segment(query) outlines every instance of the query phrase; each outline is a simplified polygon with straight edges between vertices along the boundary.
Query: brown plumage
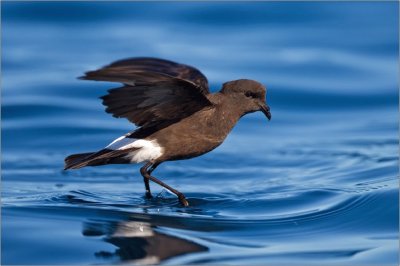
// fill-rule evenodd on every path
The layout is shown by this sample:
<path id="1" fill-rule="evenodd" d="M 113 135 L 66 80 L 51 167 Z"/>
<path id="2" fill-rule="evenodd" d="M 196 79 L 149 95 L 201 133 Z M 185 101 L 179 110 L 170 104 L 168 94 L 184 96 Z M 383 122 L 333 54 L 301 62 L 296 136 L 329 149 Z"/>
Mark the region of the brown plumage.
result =
<path id="1" fill-rule="evenodd" d="M 80 79 L 119 82 L 125 86 L 109 90 L 108 94 L 102 97 L 107 112 L 118 118 L 125 118 L 139 127 L 123 137 L 117 139 L 105 148 L 97 152 L 71 155 L 65 159 L 65 169 L 76 169 L 86 166 L 94 166 L 108 164 L 147 162 L 141 169 L 145 184 L 147 197 L 151 197 L 149 180 L 156 182 L 176 194 L 183 205 L 187 207 L 188 203 L 183 194 L 150 175 L 161 162 L 191 158 L 201 155 L 214 149 L 222 143 L 241 116 L 256 111 L 262 111 L 270 120 L 271 116 L 268 106 L 265 101 L 266 89 L 262 84 L 252 80 L 242 79 L 224 83 L 221 91 L 213 94 L 209 92 L 207 79 L 201 72 L 193 67 L 164 60 L 152 58 L 135 58 L 119 61 L 95 71 L 88 72 Z"/>

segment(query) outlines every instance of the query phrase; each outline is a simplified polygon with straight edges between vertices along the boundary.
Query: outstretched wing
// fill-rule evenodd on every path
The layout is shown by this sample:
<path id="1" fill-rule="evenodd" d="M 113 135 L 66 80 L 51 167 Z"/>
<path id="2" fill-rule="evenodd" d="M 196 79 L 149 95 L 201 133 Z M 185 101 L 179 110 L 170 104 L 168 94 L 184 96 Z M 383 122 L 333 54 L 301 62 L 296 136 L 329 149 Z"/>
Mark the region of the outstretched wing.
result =
<path id="1" fill-rule="evenodd" d="M 85 73 L 85 76 L 81 77 L 83 79 L 107 81 L 113 81 L 122 82 L 128 84 L 132 84 L 133 81 L 129 74 L 138 74 L 142 73 L 143 75 L 142 79 L 146 79 L 149 82 L 169 77 L 172 77 L 183 80 L 194 85 L 204 94 L 210 93 L 207 79 L 200 71 L 193 67 L 187 65 L 181 64 L 166 60 L 154 58 L 139 57 L 137 58 L 133 58 L 121 60 L 115 62 L 98 70 Z"/>
<path id="2" fill-rule="evenodd" d="M 80 79 L 118 82 L 125 83 L 122 87 L 109 90 L 109 94 L 102 97 L 107 112 L 118 118 L 126 118 L 140 128 L 136 131 L 136 137 L 145 137 L 137 135 L 147 135 L 161 128 L 165 127 L 182 119 L 208 106 L 213 106 L 206 96 L 209 93 L 207 80 L 201 72 L 192 67 L 160 59 L 146 58 L 135 58 L 118 61 L 98 70 L 88 72 Z"/>

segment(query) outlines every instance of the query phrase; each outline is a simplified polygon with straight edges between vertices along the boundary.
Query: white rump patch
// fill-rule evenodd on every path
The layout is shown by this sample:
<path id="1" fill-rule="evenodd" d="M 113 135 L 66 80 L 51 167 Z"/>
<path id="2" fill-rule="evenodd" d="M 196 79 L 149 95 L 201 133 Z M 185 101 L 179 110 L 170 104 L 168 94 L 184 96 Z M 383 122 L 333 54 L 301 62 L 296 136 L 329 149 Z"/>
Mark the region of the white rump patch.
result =
<path id="1" fill-rule="evenodd" d="M 137 150 L 131 152 L 125 157 L 133 163 L 138 163 L 146 161 L 151 161 L 156 159 L 162 155 L 163 148 L 154 140 L 135 139 L 129 138 L 125 136 L 121 136 L 109 144 L 105 149 L 120 150 L 125 150 L 131 148 L 137 148 Z"/>
<path id="2" fill-rule="evenodd" d="M 106 149 L 117 150 L 123 150 L 131 147 L 130 145 L 134 143 L 136 140 L 137 139 L 127 138 L 126 136 L 122 136 L 116 139 L 107 146 Z"/>

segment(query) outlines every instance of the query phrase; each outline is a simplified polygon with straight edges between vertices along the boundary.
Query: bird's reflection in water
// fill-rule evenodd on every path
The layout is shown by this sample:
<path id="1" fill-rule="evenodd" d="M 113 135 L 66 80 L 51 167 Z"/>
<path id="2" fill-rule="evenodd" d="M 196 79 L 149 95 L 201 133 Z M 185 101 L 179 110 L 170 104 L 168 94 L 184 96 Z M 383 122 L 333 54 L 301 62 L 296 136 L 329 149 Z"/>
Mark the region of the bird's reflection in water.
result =
<path id="1" fill-rule="evenodd" d="M 95 253 L 95 256 L 109 260 L 120 260 L 126 262 L 133 262 L 139 264 L 156 264 L 162 261 L 177 256 L 197 252 L 203 252 L 208 250 L 208 248 L 188 240 L 158 232 L 151 224 L 145 222 L 131 221 L 121 221 L 117 222 L 103 221 L 90 221 L 84 223 L 83 236 L 104 236 L 104 241 L 115 245 L 117 248 L 115 252 L 101 251 Z"/>

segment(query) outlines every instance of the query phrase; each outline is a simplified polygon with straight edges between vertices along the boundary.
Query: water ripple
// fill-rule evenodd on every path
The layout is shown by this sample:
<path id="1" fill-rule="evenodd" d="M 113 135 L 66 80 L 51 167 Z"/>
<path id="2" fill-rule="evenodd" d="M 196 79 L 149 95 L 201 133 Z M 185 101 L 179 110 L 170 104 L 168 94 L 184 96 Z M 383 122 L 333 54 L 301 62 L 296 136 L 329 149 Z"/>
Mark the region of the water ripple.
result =
<path id="1" fill-rule="evenodd" d="M 2 5 L 2 227 L 2 264 L 120 264 L 149 265 L 160 264 L 181 265 L 205 263 L 213 264 L 330 265 L 394 265 L 398 260 L 399 203 L 398 146 L 398 2 L 373 3 L 255 2 L 247 4 L 199 3 L 84 2 L 42 3 L 7 2 Z M 153 200 L 145 199 L 143 182 L 138 165 L 118 165 L 63 171 L 64 158 L 69 154 L 99 150 L 116 138 L 135 128 L 124 119 L 115 119 L 105 113 L 99 97 L 120 84 L 76 80 L 83 72 L 97 68 L 115 60 L 134 56 L 151 56 L 164 58 L 196 66 L 209 78 L 211 91 L 217 91 L 225 81 L 241 78 L 256 79 L 267 86 L 269 103 L 274 117 L 268 124 L 261 113 L 248 114 L 242 118 L 222 145 L 210 153 L 195 159 L 161 164 L 153 175 L 185 193 L 191 205 L 184 209 L 173 194 L 152 184 Z"/>

